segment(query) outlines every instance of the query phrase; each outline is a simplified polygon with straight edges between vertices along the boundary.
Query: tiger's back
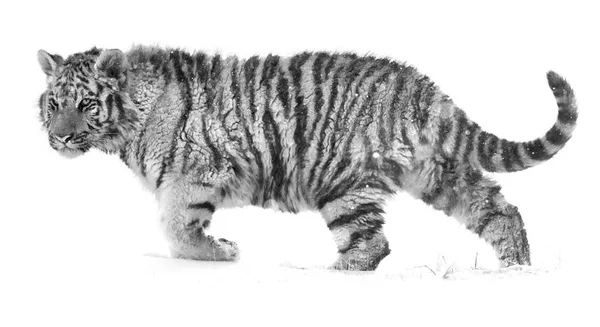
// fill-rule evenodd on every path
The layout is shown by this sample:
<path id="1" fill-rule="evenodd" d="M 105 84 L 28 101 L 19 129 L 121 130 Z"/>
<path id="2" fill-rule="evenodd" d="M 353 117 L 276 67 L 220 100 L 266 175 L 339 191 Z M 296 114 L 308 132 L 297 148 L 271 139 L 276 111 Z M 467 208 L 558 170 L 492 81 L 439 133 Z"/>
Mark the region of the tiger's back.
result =
<path id="1" fill-rule="evenodd" d="M 149 115 L 147 126 L 155 126 L 165 119 L 169 121 L 161 132 L 143 132 L 138 139 L 130 143 L 124 154 L 128 164 L 138 167 L 142 176 L 152 181 L 158 189 L 168 176 L 175 178 L 180 174 L 204 175 L 208 164 L 213 174 L 244 173 L 245 182 L 254 195 L 249 203 L 262 206 L 273 199 L 286 210 L 295 211 L 304 206 L 315 207 L 332 197 L 332 184 L 344 184 L 343 188 L 351 188 L 368 182 L 365 178 L 352 177 L 368 171 L 373 185 L 380 185 L 392 191 L 398 188 L 402 168 L 410 165 L 414 141 L 427 136 L 417 136 L 416 124 L 427 124 L 418 106 L 431 106 L 437 95 L 435 86 L 413 68 L 384 59 L 357 56 L 352 54 L 304 53 L 288 58 L 275 56 L 255 57 L 243 60 L 233 57 L 208 56 L 202 53 L 192 55 L 182 51 L 138 48 L 127 55 L 135 68 L 161 72 L 156 82 L 166 88 L 161 100 L 148 100 L 146 94 L 133 96 L 136 103 L 159 101 L 170 103 L 157 106 Z M 148 158 L 144 144 L 155 138 L 167 139 L 173 135 L 154 159 Z M 133 78 L 132 85 L 134 89 L 147 82 Z M 229 186 L 223 190 L 233 196 L 236 191 Z M 148 160 L 152 160 L 152 173 L 148 173 Z M 134 68 L 132 76 L 145 75 Z M 186 138 L 193 138 L 193 142 L 187 142 Z M 419 91 L 411 95 L 413 88 Z"/>

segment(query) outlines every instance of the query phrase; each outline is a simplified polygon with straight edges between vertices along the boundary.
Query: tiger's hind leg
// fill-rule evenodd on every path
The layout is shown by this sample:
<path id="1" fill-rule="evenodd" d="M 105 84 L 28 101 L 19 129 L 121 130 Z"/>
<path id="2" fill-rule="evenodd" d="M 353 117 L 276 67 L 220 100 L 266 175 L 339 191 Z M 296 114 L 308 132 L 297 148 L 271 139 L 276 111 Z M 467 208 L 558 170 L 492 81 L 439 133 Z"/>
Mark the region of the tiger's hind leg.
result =
<path id="1" fill-rule="evenodd" d="M 160 201 L 161 206 L 160 223 L 168 241 L 172 257 L 176 258 L 209 261 L 235 261 L 239 258 L 237 243 L 222 239 L 217 239 L 206 233 L 216 206 L 219 200 L 210 189 L 202 189 L 188 185 L 174 185 L 162 193 Z"/>
<path id="2" fill-rule="evenodd" d="M 414 196 L 418 197 L 435 208 L 443 211 L 448 215 L 454 217 L 468 229 L 482 238 L 494 248 L 498 259 L 503 267 L 515 265 L 530 265 L 530 254 L 528 241 L 523 221 L 516 207 L 508 203 L 500 192 L 500 187 L 492 180 L 469 166 L 461 165 L 455 165 L 451 162 L 436 163 L 432 162 L 424 163 L 416 173 L 419 179 L 426 182 L 421 184 L 422 188 L 411 192 Z M 416 185 L 420 183 L 415 180 L 413 184 Z"/>
<path id="3" fill-rule="evenodd" d="M 360 190 L 354 190 L 345 195 L 325 204 L 320 211 L 333 235 L 334 240 L 338 249 L 339 256 L 337 260 L 331 267 L 331 269 L 368 271 L 376 269 L 381 260 L 390 253 L 388 241 L 382 231 L 382 227 L 384 223 L 381 194 L 374 188 L 367 188 Z"/>

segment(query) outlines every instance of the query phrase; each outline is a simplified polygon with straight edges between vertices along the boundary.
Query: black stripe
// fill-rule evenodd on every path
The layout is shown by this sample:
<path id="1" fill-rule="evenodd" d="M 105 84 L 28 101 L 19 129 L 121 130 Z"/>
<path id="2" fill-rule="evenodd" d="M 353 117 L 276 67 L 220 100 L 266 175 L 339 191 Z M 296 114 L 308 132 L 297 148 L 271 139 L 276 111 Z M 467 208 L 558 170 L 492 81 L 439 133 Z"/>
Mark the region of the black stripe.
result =
<path id="1" fill-rule="evenodd" d="M 148 61 L 149 61 L 153 68 L 154 73 L 157 73 L 159 69 L 161 69 L 164 64 L 164 53 L 162 52 L 157 52 L 159 51 L 152 53 Z"/>
<path id="2" fill-rule="evenodd" d="M 185 141 L 185 144 L 182 155 L 183 160 L 182 164 L 181 173 L 185 174 L 190 170 L 188 169 L 192 167 L 188 167 L 189 159 L 190 153 L 191 155 L 192 148 L 189 140 L 186 137 Z"/>
<path id="3" fill-rule="evenodd" d="M 188 139 L 186 134 L 184 138 L 182 136 L 189 114 L 192 109 L 193 104 L 192 93 L 192 87 L 191 82 L 194 77 L 193 69 L 194 65 L 194 59 L 191 55 L 187 53 L 182 51 L 181 56 L 182 61 L 181 64 L 182 68 L 181 72 L 181 76 L 179 80 L 183 87 L 181 90 L 182 97 L 184 101 L 185 109 L 185 121 L 182 127 L 182 133 L 180 133 L 180 137 L 185 143 L 184 149 L 191 149 L 190 144 L 188 144 L 192 141 Z M 189 152 L 183 154 L 184 161 L 182 166 L 182 170 L 183 170 L 188 161 Z M 185 67 L 185 72 L 183 71 L 183 67 Z"/>
<path id="4" fill-rule="evenodd" d="M 254 82 L 255 78 L 256 70 L 260 63 L 258 56 L 253 56 L 247 60 L 244 64 L 245 88 L 248 92 L 249 103 L 249 107 L 251 115 L 251 122 L 254 123 L 256 118 L 255 116 L 256 112 L 255 97 L 255 89 Z"/>
<path id="5" fill-rule="evenodd" d="M 402 66 L 396 62 L 389 61 L 388 66 L 391 71 L 390 75 L 395 73 L 394 77 L 390 78 L 383 82 L 387 84 L 391 82 L 393 83 L 393 92 L 390 94 L 387 90 L 389 85 L 386 85 L 385 98 L 391 98 L 389 107 L 383 107 L 379 118 L 378 134 L 380 141 L 386 149 L 392 144 L 391 139 L 393 136 L 393 126 L 395 122 L 393 112 L 400 113 L 403 109 L 396 107 L 398 106 L 399 96 L 402 90 L 404 82 L 403 81 L 401 75 Z M 385 115 L 382 111 L 386 110 L 388 114 L 387 121 L 384 121 Z"/>
<path id="6" fill-rule="evenodd" d="M 295 87 L 295 100 L 294 115 L 296 119 L 296 124 L 293 137 L 296 145 L 296 158 L 298 161 L 298 166 L 301 170 L 304 165 L 304 153 L 307 146 L 307 142 L 303 135 L 306 130 L 307 116 L 307 107 L 304 103 L 304 96 L 301 89 L 302 75 L 302 67 L 310 57 L 310 53 L 305 52 L 291 58 L 289 71 L 292 78 L 294 89 Z"/>
<path id="7" fill-rule="evenodd" d="M 523 169 L 524 165 L 520 154 L 518 150 L 519 148 L 519 143 L 503 140 L 502 148 L 502 152 L 503 162 L 505 169 L 510 172 L 519 170 Z"/>
<path id="8" fill-rule="evenodd" d="M 404 105 L 400 103 L 400 99 L 405 98 L 403 91 L 406 83 L 405 76 L 410 76 L 410 71 L 409 67 L 404 67 L 404 69 L 398 70 L 394 80 L 395 81 L 395 85 L 392 97 L 392 102 L 390 108 L 391 113 L 396 112 L 400 115 L 405 111 Z M 395 137 L 396 137 L 395 133 L 394 128 L 396 121 L 390 113 L 390 118 L 387 123 L 387 130 L 388 134 L 387 141 L 388 144 L 392 144 Z M 401 131 L 404 143 L 412 147 L 411 143 L 406 135 L 405 129 L 403 123 L 405 119 L 400 117 L 402 127 Z"/>
<path id="9" fill-rule="evenodd" d="M 220 79 L 220 75 L 222 71 L 223 67 L 221 58 L 219 54 L 216 54 L 212 59 L 212 63 L 211 65 L 212 67 L 210 76 L 212 81 L 216 82 Z"/>
<path id="10" fill-rule="evenodd" d="M 337 69 L 332 78 L 332 84 L 328 107 L 324 117 L 323 116 L 324 121 L 321 127 L 321 130 L 319 136 L 317 148 L 317 153 L 315 162 L 311 168 L 307 185 L 312 185 L 315 177 L 316 177 L 316 169 L 319 165 L 323 157 L 324 143 L 325 136 L 328 123 L 331 116 L 335 107 L 335 100 L 338 94 L 338 87 L 340 80 L 340 75 L 344 69 L 343 65 Z"/>
<path id="11" fill-rule="evenodd" d="M 334 66 L 337 58 L 337 55 L 332 56 L 326 53 L 319 53 L 313 65 L 313 76 L 315 91 L 315 98 L 313 108 L 315 113 L 312 128 L 308 133 L 308 139 L 307 144 L 310 146 L 315 138 L 318 123 L 321 121 L 323 115 L 322 110 L 324 103 L 324 94 L 321 85 L 329 76 L 329 74 Z M 324 73 L 321 72 L 323 64 L 326 59 L 328 60 Z M 312 177 L 316 167 L 313 165 L 308 177 Z M 322 140 L 319 140 L 319 144 L 317 146 L 317 151 L 322 148 Z M 311 185 L 310 179 L 305 185 L 307 186 Z M 328 121 L 323 121 L 324 126 Z M 304 162 L 308 164 L 308 161 Z"/>
<path id="12" fill-rule="evenodd" d="M 180 95 L 183 100 L 185 105 L 174 129 L 169 152 L 162 161 L 161 168 L 156 183 L 156 188 L 159 188 L 162 183 L 165 174 L 171 167 L 174 161 L 177 148 L 177 144 L 181 133 L 186 124 L 191 107 L 191 98 L 189 82 L 184 74 L 182 68 L 180 51 L 172 51 L 170 54 L 170 60 L 173 66 L 175 78 L 176 81 L 181 81 L 183 85 L 179 85 Z"/>
<path id="13" fill-rule="evenodd" d="M 208 82 L 209 78 L 209 64 L 207 59 L 207 55 L 203 53 L 196 53 L 193 58 L 193 59 L 195 63 L 195 74 L 198 78 L 200 83 L 202 84 L 206 84 Z"/>
<path id="14" fill-rule="evenodd" d="M 269 147 L 272 168 L 271 177 L 271 186 L 264 189 L 263 199 L 270 198 L 269 193 L 278 201 L 285 197 L 281 193 L 285 172 L 285 168 L 281 158 L 282 147 L 280 134 L 277 126 L 273 118 L 269 105 L 270 104 L 271 82 L 277 70 L 280 57 L 276 56 L 268 55 L 263 64 L 263 70 L 261 78 L 261 83 L 265 88 L 264 92 L 265 96 L 264 112 L 262 118 L 264 127 L 265 139 Z"/>
<path id="15" fill-rule="evenodd" d="M 386 117 L 385 112 L 389 113 L 387 117 L 388 121 L 393 121 L 392 116 L 392 112 L 396 109 L 390 105 L 390 107 L 383 106 L 383 101 L 388 97 L 387 90 L 384 91 L 385 97 L 381 99 L 382 103 L 378 104 L 380 108 L 381 106 L 381 110 L 379 114 L 379 118 L 377 127 L 377 131 L 380 142 L 386 150 L 389 148 L 391 143 L 389 143 L 386 137 L 386 128 L 385 130 L 386 123 L 385 119 Z M 388 81 L 384 81 L 384 83 L 389 83 L 389 79 Z M 386 87 L 387 89 L 387 84 Z"/>
<path id="16" fill-rule="evenodd" d="M 127 147 L 129 146 L 129 142 L 125 144 L 121 147 L 121 148 L 119 152 L 119 158 L 128 166 L 129 166 L 127 158 Z"/>
<path id="17" fill-rule="evenodd" d="M 463 111 L 459 110 L 456 114 L 456 118 L 458 122 L 458 125 L 454 143 L 454 147 L 452 157 L 458 160 L 458 156 L 461 148 L 463 135 L 467 126 L 468 121 Z"/>
<path id="18" fill-rule="evenodd" d="M 199 210 L 203 209 L 209 211 L 210 213 L 214 213 L 215 211 L 215 207 L 212 203 L 208 202 L 200 202 L 198 203 L 192 203 L 188 204 L 188 209 Z"/>
<path id="19" fill-rule="evenodd" d="M 491 157 L 486 151 L 489 145 L 488 142 L 492 142 L 492 138 L 494 136 L 482 130 L 478 138 L 477 151 L 478 149 L 478 160 L 481 166 L 486 170 L 491 172 L 495 172 L 495 167 L 491 161 Z M 497 137 L 496 140 L 497 142 Z"/>
<path id="20" fill-rule="evenodd" d="M 81 89 L 81 88 L 87 91 L 91 91 L 91 89 L 86 85 L 82 83 L 77 82 L 76 84 L 75 82 L 75 86 L 77 89 Z"/>
<path id="21" fill-rule="evenodd" d="M 232 64 L 231 77 L 232 82 L 230 87 L 235 103 L 235 112 L 240 121 L 240 122 L 244 129 L 244 134 L 246 138 L 248 146 L 251 151 L 257 166 L 257 187 L 262 185 L 264 178 L 263 166 L 262 159 L 258 150 L 253 144 L 252 137 L 249 128 L 249 124 L 246 120 L 241 108 L 242 104 L 241 96 L 242 96 L 239 83 L 240 79 L 238 76 L 238 59 L 236 58 Z M 252 196 L 251 202 L 253 205 L 258 203 L 258 192 L 254 192 Z M 242 68 L 245 72 L 246 64 Z"/>
<path id="22" fill-rule="evenodd" d="M 504 168 L 506 171 L 511 172 L 515 170 L 512 166 L 513 158 L 512 159 L 511 143 L 513 143 L 506 140 L 502 140 L 501 151 L 501 155 Z"/>
<path id="23" fill-rule="evenodd" d="M 376 203 L 366 203 L 358 205 L 356 209 L 354 209 L 352 213 L 340 215 L 334 220 L 330 222 L 327 226 L 330 230 L 349 224 L 368 214 L 379 215 L 384 212 L 380 205 Z"/>
<path id="24" fill-rule="evenodd" d="M 443 119 L 439 127 L 438 132 L 438 146 L 442 149 L 443 145 L 452 131 L 453 125 L 452 121 L 449 120 L 451 119 Z"/>
<path id="25" fill-rule="evenodd" d="M 191 85 L 190 83 L 194 76 L 193 72 L 194 64 L 194 58 L 188 53 L 184 51 L 178 51 L 177 54 L 178 54 L 177 58 L 179 65 L 179 72 L 176 73 L 178 77 L 178 81 L 184 85 L 185 89 L 189 94 L 186 94 L 185 101 L 191 101 Z"/>
<path id="26" fill-rule="evenodd" d="M 103 93 L 104 88 L 101 84 L 97 83 L 95 84 L 96 86 L 97 94 L 100 95 Z"/>
<path id="27" fill-rule="evenodd" d="M 412 114 L 411 121 L 417 126 L 419 131 L 422 131 L 423 127 L 427 118 L 427 112 L 421 109 L 421 104 L 420 106 L 422 91 L 423 93 L 423 87 L 421 84 L 424 77 L 420 77 L 413 83 L 413 87 L 411 87 L 411 92 L 408 93 L 409 97 L 409 103 L 413 110 L 408 113 Z"/>
<path id="28" fill-rule="evenodd" d="M 407 129 L 405 126 L 406 119 L 402 119 L 401 117 L 400 121 L 401 127 L 401 135 L 404 146 L 405 145 L 409 147 L 410 151 L 413 151 L 414 147 L 407 133 Z"/>
<path id="29" fill-rule="evenodd" d="M 540 139 L 537 139 L 537 140 L 525 143 L 524 145 L 525 151 L 530 158 L 536 160 L 541 161 L 546 160 L 552 157 L 554 155 L 552 154 L 548 154 L 546 151 L 545 147 Z"/>
<path id="30" fill-rule="evenodd" d="M 339 56 L 336 54 L 332 54 L 334 55 L 330 55 L 330 58 L 325 68 L 324 75 L 325 78 L 327 78 L 335 65 Z"/>
<path id="31" fill-rule="evenodd" d="M 210 73 L 207 80 L 205 84 L 206 104 L 207 109 L 209 114 L 216 110 L 214 103 L 217 96 L 217 88 L 220 78 L 222 67 L 220 55 L 216 54 L 211 61 L 211 66 Z"/>
<path id="32" fill-rule="evenodd" d="M 256 71 L 260 64 L 260 60 L 258 56 L 252 56 L 244 64 L 245 89 L 249 102 L 250 120 L 247 126 L 254 126 L 256 119 L 256 112 L 255 95 L 256 89 L 255 85 Z M 265 189 L 265 175 L 264 166 L 261 154 L 255 145 L 255 141 L 248 131 L 248 141 L 253 150 L 258 171 L 257 186 L 257 191 L 252 195 L 251 204 L 255 205 L 259 203 L 263 194 L 261 191 Z"/>
<path id="33" fill-rule="evenodd" d="M 313 67 L 314 92 L 314 103 L 313 107 L 314 113 L 314 118 L 311 130 L 307 131 L 308 133 L 308 144 L 311 144 L 314 136 L 317 125 L 321 118 L 321 109 L 324 103 L 323 95 L 323 91 L 320 85 L 323 83 L 324 77 L 322 74 L 322 70 L 325 59 L 329 59 L 328 65 L 334 61 L 333 57 L 330 56 L 326 53 L 319 53 L 316 58 L 314 62 Z"/>
<path id="34" fill-rule="evenodd" d="M 113 100 L 113 95 L 112 93 L 107 96 L 105 103 L 107 110 L 107 116 L 109 120 L 112 120 L 112 114 L 114 99 Z"/>
<path id="35" fill-rule="evenodd" d="M 573 124 L 577 121 L 578 113 L 574 111 L 565 110 L 563 109 L 564 110 L 559 110 L 558 117 L 558 119 L 561 123 L 566 124 Z"/>
<path id="36" fill-rule="evenodd" d="M 186 52 L 182 52 L 181 56 L 182 56 L 183 63 L 183 67 L 185 67 L 185 73 L 187 78 L 186 82 L 190 85 L 189 83 L 191 82 L 194 77 L 194 72 L 193 74 L 194 68 L 194 64 L 195 64 L 193 56 Z M 190 88 L 191 90 L 191 85 Z"/>
<path id="37" fill-rule="evenodd" d="M 140 168 L 140 172 L 143 177 L 146 177 L 146 165 L 145 160 L 146 152 L 146 148 L 145 143 L 143 147 L 142 148 L 142 143 L 144 139 L 148 126 L 148 122 L 146 119 L 143 129 L 142 129 L 137 137 L 138 138 L 137 140 L 135 156 L 137 163 Z"/>
<path id="38" fill-rule="evenodd" d="M 222 157 L 221 153 L 217 147 L 213 142 L 208 133 L 206 121 L 205 119 L 202 124 L 202 130 L 203 138 L 204 142 L 206 145 L 210 150 L 212 154 L 212 161 L 217 169 L 220 169 L 222 161 Z"/>
<path id="39" fill-rule="evenodd" d="M 142 177 L 146 178 L 146 164 L 145 160 L 146 152 L 146 146 L 141 146 L 144 139 L 148 126 L 148 119 L 146 120 L 143 127 L 140 132 L 137 136 L 137 144 L 136 142 L 134 157 L 137 162 L 138 167 L 140 167 L 140 172 Z M 99 84 L 97 84 L 97 90 L 98 94 L 102 94 L 103 87 Z M 160 58 L 157 53 L 156 55 L 150 58 L 153 59 L 158 58 L 160 65 Z"/>
<path id="40" fill-rule="evenodd" d="M 277 97 L 281 102 L 282 106 L 284 110 L 284 115 L 287 119 L 290 115 L 291 107 L 289 92 L 289 85 L 284 73 L 281 68 L 279 71 L 279 77 L 278 82 L 276 87 L 277 89 Z"/>
<path id="41" fill-rule="evenodd" d="M 184 131 L 188 118 L 193 106 L 192 91 L 192 81 L 198 74 L 198 59 L 200 59 L 200 66 L 204 63 L 204 57 L 197 54 L 193 56 L 186 52 L 182 51 L 181 54 L 181 77 L 179 80 L 183 87 L 181 92 L 184 100 L 186 115 L 184 124 L 182 126 L 182 130 L 179 136 L 184 143 L 183 153 L 181 155 L 183 159 L 181 167 L 181 172 L 187 171 L 188 167 L 189 157 L 192 150 L 190 142 L 192 142 Z M 220 161 L 215 161 L 216 165 L 218 166 Z"/>
<path id="42" fill-rule="evenodd" d="M 161 70 L 160 74 L 163 78 L 165 82 L 165 85 L 169 85 L 171 83 L 173 76 L 173 72 L 171 68 L 171 61 L 168 55 L 165 59 L 166 62 L 162 63 L 160 66 Z"/>
<path id="43" fill-rule="evenodd" d="M 210 80 L 209 73 L 210 68 L 209 65 L 208 56 L 204 53 L 195 53 L 193 56 L 186 60 L 188 63 L 188 69 L 194 68 L 194 76 L 197 77 L 200 84 L 199 87 L 204 89 L 206 99 L 208 99 L 208 91 L 206 90 L 211 87 L 208 84 Z M 182 174 L 184 174 L 188 172 L 195 167 L 196 160 L 189 165 L 190 156 L 192 149 L 190 142 L 192 142 L 186 136 L 184 140 L 185 144 L 182 155 L 183 159 L 181 170 Z M 204 104 L 208 106 L 208 100 Z M 203 122 L 203 129 L 205 129 L 204 124 Z"/>
<path id="44" fill-rule="evenodd" d="M 569 137 L 562 132 L 560 128 L 556 125 L 552 125 L 554 126 L 547 132 L 545 136 L 547 141 L 552 144 L 554 145 L 561 146 L 565 144 L 569 139 Z"/>

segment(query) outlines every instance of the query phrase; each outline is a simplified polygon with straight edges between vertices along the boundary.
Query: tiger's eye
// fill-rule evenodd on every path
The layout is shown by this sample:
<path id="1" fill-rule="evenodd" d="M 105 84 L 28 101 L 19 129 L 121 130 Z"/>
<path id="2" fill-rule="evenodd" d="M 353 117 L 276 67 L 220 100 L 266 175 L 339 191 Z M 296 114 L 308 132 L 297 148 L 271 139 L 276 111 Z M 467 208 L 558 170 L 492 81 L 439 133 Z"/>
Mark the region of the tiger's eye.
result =
<path id="1" fill-rule="evenodd" d="M 86 106 L 90 104 L 91 100 L 89 98 L 86 98 L 82 99 L 80 103 L 82 106 Z"/>

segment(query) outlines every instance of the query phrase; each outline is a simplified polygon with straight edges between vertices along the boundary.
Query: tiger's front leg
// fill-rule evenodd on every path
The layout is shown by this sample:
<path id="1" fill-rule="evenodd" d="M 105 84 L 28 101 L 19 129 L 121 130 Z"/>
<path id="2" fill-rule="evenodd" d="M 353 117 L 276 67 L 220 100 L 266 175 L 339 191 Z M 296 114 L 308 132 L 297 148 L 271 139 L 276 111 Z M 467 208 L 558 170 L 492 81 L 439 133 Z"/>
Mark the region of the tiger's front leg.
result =
<path id="1" fill-rule="evenodd" d="M 221 238 L 217 239 L 206 233 L 219 200 L 211 189 L 195 187 L 181 183 L 171 186 L 162 192 L 160 199 L 160 223 L 168 241 L 172 258 L 212 261 L 237 261 L 239 252 L 236 243 Z"/>

